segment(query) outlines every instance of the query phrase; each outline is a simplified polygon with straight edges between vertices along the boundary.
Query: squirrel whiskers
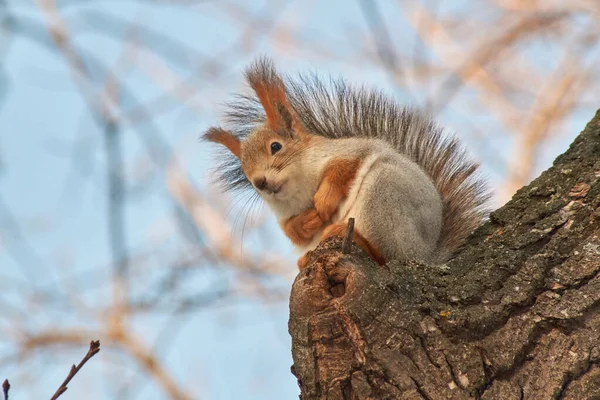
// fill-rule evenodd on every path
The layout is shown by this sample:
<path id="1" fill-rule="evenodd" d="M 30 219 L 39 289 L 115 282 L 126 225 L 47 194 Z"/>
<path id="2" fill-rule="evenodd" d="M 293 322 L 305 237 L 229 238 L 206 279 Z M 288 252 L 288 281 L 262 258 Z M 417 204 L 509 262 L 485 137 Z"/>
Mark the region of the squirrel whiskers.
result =
<path id="1" fill-rule="evenodd" d="M 269 59 L 259 59 L 246 70 L 246 78 L 255 95 L 240 94 L 229 104 L 225 115 L 226 129 L 215 127 L 208 130 L 203 138 L 222 145 L 229 150 L 223 157 L 217 169 L 217 179 L 226 190 L 255 189 L 275 213 L 285 234 L 302 250 L 310 250 L 326 237 L 345 234 L 346 221 L 350 217 L 356 218 L 354 241 L 381 264 L 392 259 L 413 259 L 428 262 L 443 262 L 459 249 L 467 237 L 482 221 L 485 215 L 485 204 L 489 196 L 485 183 L 478 175 L 478 165 L 467 158 L 465 151 L 455 138 L 447 134 L 428 117 L 415 109 L 401 106 L 379 91 L 351 87 L 342 80 L 330 80 L 326 83 L 314 75 L 300 75 L 294 79 L 280 77 Z M 304 256 L 298 263 L 301 268 L 307 262 Z"/>

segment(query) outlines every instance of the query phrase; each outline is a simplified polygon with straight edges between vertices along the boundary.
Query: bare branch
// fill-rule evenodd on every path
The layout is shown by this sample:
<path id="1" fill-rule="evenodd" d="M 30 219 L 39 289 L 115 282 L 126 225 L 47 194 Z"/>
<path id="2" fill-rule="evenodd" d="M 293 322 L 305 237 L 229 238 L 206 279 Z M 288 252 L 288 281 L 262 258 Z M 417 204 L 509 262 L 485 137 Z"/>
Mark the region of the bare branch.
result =
<path id="1" fill-rule="evenodd" d="M 50 400 L 55 400 L 59 397 L 68 389 L 67 386 L 72 379 L 79 371 L 87 361 L 97 354 L 100 350 L 100 343 L 97 339 L 96 341 L 91 340 L 89 349 L 87 353 L 77 366 L 73 365 L 72 366 L 69 373 L 67 377 L 60 386 Z"/>

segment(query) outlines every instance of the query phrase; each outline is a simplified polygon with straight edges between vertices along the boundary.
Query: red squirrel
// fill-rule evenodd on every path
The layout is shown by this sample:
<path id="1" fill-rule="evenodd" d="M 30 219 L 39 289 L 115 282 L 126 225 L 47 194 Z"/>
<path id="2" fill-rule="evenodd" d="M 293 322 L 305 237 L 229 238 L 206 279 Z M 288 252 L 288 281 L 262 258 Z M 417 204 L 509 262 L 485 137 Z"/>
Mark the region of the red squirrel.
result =
<path id="1" fill-rule="evenodd" d="M 412 260 L 424 262 L 446 262 L 461 246 L 467 237 L 483 220 L 488 192 L 484 181 L 477 175 L 478 165 L 467 158 L 464 149 L 423 113 L 399 105 L 381 92 L 353 87 L 341 80 L 324 82 L 314 75 L 300 75 L 297 79 L 281 78 L 270 59 L 260 58 L 246 69 L 246 79 L 255 94 L 241 94 L 229 106 L 225 117 L 230 129 L 212 127 L 202 136 L 206 140 L 217 143 L 228 149 L 222 164 L 217 168 L 218 180 L 227 189 L 253 188 L 274 212 L 284 233 L 304 254 L 297 262 L 300 269 L 307 265 L 306 253 L 329 236 L 345 236 L 349 217 L 355 219 L 354 242 L 380 265 L 392 260 Z"/>

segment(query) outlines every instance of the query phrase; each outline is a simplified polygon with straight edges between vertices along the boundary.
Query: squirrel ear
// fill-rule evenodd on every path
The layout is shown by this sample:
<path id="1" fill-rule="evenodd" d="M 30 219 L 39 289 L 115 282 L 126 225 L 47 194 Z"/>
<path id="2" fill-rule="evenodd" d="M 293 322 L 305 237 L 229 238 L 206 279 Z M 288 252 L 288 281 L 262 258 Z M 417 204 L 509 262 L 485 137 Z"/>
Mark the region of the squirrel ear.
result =
<path id="1" fill-rule="evenodd" d="M 272 61 L 266 58 L 260 58 L 247 69 L 245 74 L 248 82 L 256 94 L 265 111 L 268 125 L 271 129 L 278 133 L 291 134 L 293 127 L 298 127 L 297 118 L 287 99 L 286 89 L 283 81 L 276 71 Z"/>
<path id="2" fill-rule="evenodd" d="M 239 159 L 241 155 L 241 143 L 237 137 L 230 132 L 218 127 L 212 127 L 203 135 L 203 139 L 213 142 L 218 143 L 226 147 L 232 153 Z"/>

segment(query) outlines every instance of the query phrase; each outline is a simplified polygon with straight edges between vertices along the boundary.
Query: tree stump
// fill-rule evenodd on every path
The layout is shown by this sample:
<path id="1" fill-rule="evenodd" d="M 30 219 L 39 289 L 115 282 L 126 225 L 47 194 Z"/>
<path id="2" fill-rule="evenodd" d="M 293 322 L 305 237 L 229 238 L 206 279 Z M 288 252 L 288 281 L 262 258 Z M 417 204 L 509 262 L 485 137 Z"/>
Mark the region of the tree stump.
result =
<path id="1" fill-rule="evenodd" d="M 291 292 L 289 330 L 292 337 L 293 372 L 298 379 L 302 399 L 577 399 L 600 399 L 600 110 L 565 153 L 556 159 L 553 166 L 527 186 L 519 190 L 510 202 L 490 215 L 490 220 L 476 230 L 460 253 L 445 265 L 391 262 L 385 267 L 377 266 L 355 245 L 348 254 L 341 253 L 342 239 L 329 239 L 312 253 L 310 264 L 296 278 Z"/>

